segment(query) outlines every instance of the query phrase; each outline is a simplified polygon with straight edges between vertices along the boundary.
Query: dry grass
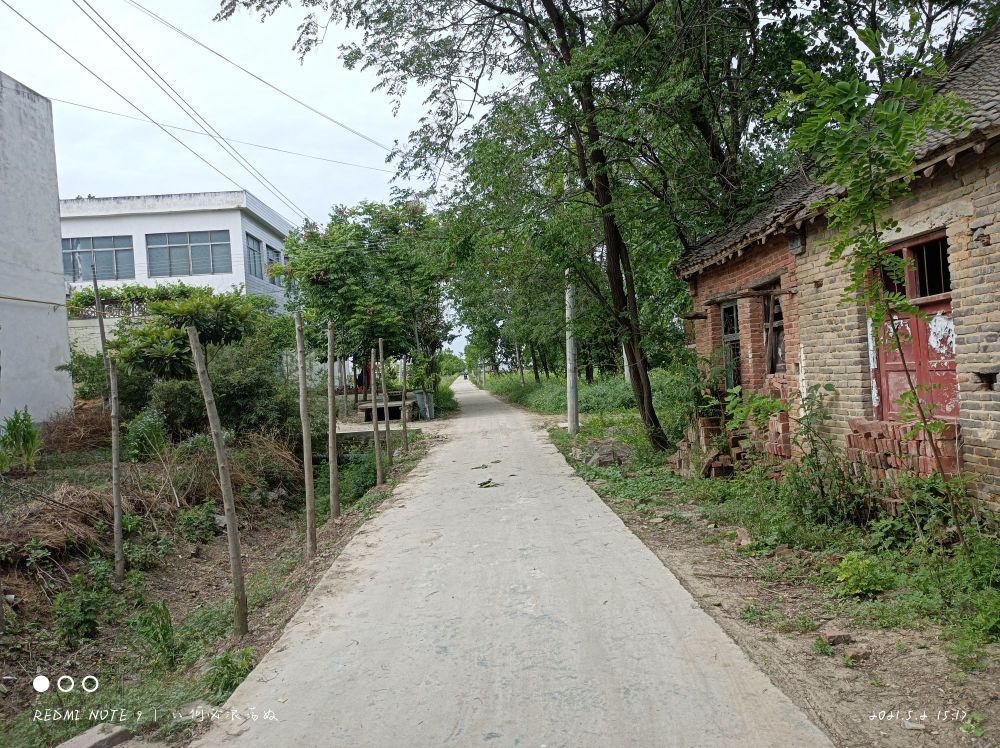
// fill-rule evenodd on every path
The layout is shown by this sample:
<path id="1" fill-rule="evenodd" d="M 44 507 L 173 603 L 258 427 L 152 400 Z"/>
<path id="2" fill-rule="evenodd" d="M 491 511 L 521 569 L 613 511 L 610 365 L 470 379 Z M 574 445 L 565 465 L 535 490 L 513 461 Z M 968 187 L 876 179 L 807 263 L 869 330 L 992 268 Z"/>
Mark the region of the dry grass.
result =
<path id="1" fill-rule="evenodd" d="M 99 400 L 85 402 L 68 411 L 58 414 L 42 425 L 42 435 L 45 449 L 50 452 L 66 452 L 75 450 L 110 446 L 111 439 L 111 424 L 110 413 Z"/>
<path id="2" fill-rule="evenodd" d="M 112 517 L 112 499 L 111 494 L 68 484 L 61 484 L 50 494 L 33 498 L 12 490 L 11 502 L 1 509 L 3 521 L 0 525 L 0 546 L 10 546 L 12 550 L 6 562 L 16 563 L 26 557 L 25 549 L 31 542 L 50 551 L 54 555 L 60 555 L 75 548 L 90 547 L 103 547 L 103 542 L 95 527 L 99 521 L 110 522 Z M 132 503 L 123 500 L 126 512 L 132 509 Z"/>

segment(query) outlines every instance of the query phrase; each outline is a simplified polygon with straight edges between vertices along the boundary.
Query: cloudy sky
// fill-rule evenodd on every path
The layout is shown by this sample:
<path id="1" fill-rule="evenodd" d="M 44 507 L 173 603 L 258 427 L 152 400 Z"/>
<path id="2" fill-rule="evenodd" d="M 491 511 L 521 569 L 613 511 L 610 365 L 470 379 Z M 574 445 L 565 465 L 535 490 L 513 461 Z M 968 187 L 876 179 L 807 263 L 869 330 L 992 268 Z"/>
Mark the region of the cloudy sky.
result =
<path id="1" fill-rule="evenodd" d="M 155 21 L 125 0 L 88 0 L 91 4 L 222 136 L 386 170 L 386 151 L 305 109 Z M 246 12 L 225 22 L 213 22 L 216 0 L 136 0 L 193 36 L 317 109 L 384 144 L 405 139 L 421 113 L 421 97 L 415 92 L 394 117 L 390 99 L 371 90 L 376 80 L 369 74 L 344 69 L 337 56 L 337 44 L 349 37 L 343 29 L 331 29 L 324 45 L 300 62 L 292 47 L 304 11 L 299 7 L 284 8 L 264 24 Z M 93 194 L 98 196 L 235 189 L 234 185 L 154 126 L 54 101 L 55 131 L 61 197 Z M 191 119 L 147 78 L 70 0 L 6 0 L 158 122 L 198 129 Z M 45 96 L 135 116 L 140 114 L 0 3 L 0 70 Z M 334 204 L 389 198 L 391 173 L 319 161 L 236 144 L 236 148 L 268 179 L 313 219 L 322 221 Z M 297 224 L 297 215 L 206 136 L 172 131 L 227 175 Z"/>
<path id="2" fill-rule="evenodd" d="M 392 167 L 385 162 L 387 151 L 297 104 L 156 21 L 126 0 L 87 0 L 223 137 L 370 167 L 365 169 L 233 143 L 254 167 L 310 218 L 323 223 L 332 205 L 390 198 Z M 80 105 L 141 117 L 129 104 L 0 3 L 0 70 L 53 101 L 60 197 L 152 194 L 234 189 L 238 188 L 154 125 L 75 106 Z M 217 0 L 135 0 L 190 35 L 330 117 L 388 147 L 405 139 L 423 112 L 421 92 L 413 91 L 394 116 L 392 100 L 372 90 L 377 80 L 368 73 L 343 69 L 336 47 L 353 36 L 342 29 L 330 28 L 324 44 L 301 61 L 292 49 L 304 11 L 299 7 L 283 8 L 265 23 L 245 12 L 225 22 L 214 22 Z M 5 0 L 157 122 L 198 130 L 198 126 L 125 56 L 71 0 Z M 170 130 L 223 173 L 273 207 L 293 223 L 301 223 L 301 218 L 207 136 Z M 466 343 L 462 336 L 450 346 L 459 353 Z"/>

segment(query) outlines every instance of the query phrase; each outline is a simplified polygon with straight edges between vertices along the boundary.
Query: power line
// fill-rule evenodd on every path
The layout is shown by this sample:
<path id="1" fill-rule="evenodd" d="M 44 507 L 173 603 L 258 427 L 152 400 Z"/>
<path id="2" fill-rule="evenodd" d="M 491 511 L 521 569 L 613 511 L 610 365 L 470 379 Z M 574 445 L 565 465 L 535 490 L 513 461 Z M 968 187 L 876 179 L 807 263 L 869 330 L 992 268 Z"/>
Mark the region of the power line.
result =
<path id="1" fill-rule="evenodd" d="M 106 29 L 79 4 L 78 0 L 72 0 L 73 4 L 103 33 L 107 36 L 132 63 L 145 75 L 207 134 L 209 129 L 214 134 L 220 147 L 273 195 L 301 217 L 308 220 L 308 215 L 300 208 L 283 192 L 269 180 L 247 159 L 233 146 L 227 142 L 209 122 L 121 35 L 109 21 L 105 18 L 86 0 L 81 0 L 107 28 Z M 136 57 L 130 55 L 123 45 Z"/>
<path id="2" fill-rule="evenodd" d="M 115 88 L 92 69 L 85 64 L 11 5 L 7 0 L 0 0 L 2 4 L 84 69 L 130 106 L 159 127 L 166 134 L 229 182 L 241 190 L 246 191 L 244 187 L 175 135 L 154 120 L 143 110 Z"/>
<path id="3" fill-rule="evenodd" d="M 226 56 L 213 48 L 197 39 L 141 4 L 135 0 L 124 0 L 129 4 L 175 32 L 208 51 L 282 95 L 334 124 L 389 152 L 391 148 L 360 131 L 330 116 L 266 80 Z"/>
<path id="4" fill-rule="evenodd" d="M 224 137 L 228 142 L 235 143 L 305 158 L 323 161 L 335 164 L 393 174 L 395 170 L 344 161 L 313 154 L 309 154 L 232 138 Z M 163 123 L 110 110 L 100 108 L 51 96 L 46 96 L 52 101 L 144 123 L 158 125 L 168 128 L 202 136 L 214 137 L 202 131 Z"/>

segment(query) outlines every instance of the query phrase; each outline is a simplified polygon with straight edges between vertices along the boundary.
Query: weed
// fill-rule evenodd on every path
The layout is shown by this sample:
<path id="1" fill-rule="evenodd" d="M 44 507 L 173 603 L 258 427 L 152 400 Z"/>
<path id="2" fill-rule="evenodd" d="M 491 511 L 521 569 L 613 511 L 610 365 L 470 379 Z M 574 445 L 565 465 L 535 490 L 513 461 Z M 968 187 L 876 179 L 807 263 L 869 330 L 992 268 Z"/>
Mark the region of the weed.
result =
<path id="1" fill-rule="evenodd" d="M 741 610 L 739 615 L 742 620 L 748 623 L 754 624 L 763 623 L 771 619 L 773 615 L 770 610 L 758 606 L 753 604 L 748 604 Z"/>
<path id="2" fill-rule="evenodd" d="M 846 653 L 841 656 L 841 662 L 845 667 L 850 668 L 854 668 L 857 664 L 855 660 L 848 654 Z"/>
<path id="3" fill-rule="evenodd" d="M 191 542 L 206 542 L 214 537 L 216 530 L 215 519 L 215 507 L 212 502 L 207 501 L 199 505 L 186 509 L 181 510 L 177 513 L 176 528 L 181 537 Z"/>
<path id="4" fill-rule="evenodd" d="M 27 408 L 21 410 L 14 410 L 12 414 L 5 419 L 0 429 L 0 452 L 5 454 L 5 465 L 0 465 L 0 473 L 7 469 L 19 459 L 25 470 L 31 473 L 35 471 L 36 458 L 42 446 L 41 434 L 33 422 Z"/>
<path id="5" fill-rule="evenodd" d="M 895 577 L 890 568 L 880 563 L 879 558 L 867 556 L 861 551 L 852 551 L 845 556 L 838 566 L 836 578 L 841 584 L 838 594 L 845 596 L 871 596 L 891 588 L 895 582 Z"/>
<path id="6" fill-rule="evenodd" d="M 214 657 L 206 669 L 206 683 L 210 691 L 212 700 L 216 703 L 222 703 L 250 673 L 256 664 L 256 653 L 251 647 L 245 647 L 237 650 L 229 650 Z"/>
<path id="7" fill-rule="evenodd" d="M 150 604 L 146 610 L 137 617 L 134 627 L 140 649 L 144 652 L 146 661 L 155 669 L 174 670 L 182 655 L 176 631 L 166 604 L 162 601 Z"/>
<path id="8" fill-rule="evenodd" d="M 818 628 L 817 624 L 813 618 L 804 612 L 801 612 L 793 617 L 780 620 L 778 624 L 778 630 L 783 633 L 797 632 L 802 633 L 809 633 L 814 631 Z"/>
<path id="9" fill-rule="evenodd" d="M 83 574 L 77 574 L 71 578 L 69 588 L 57 594 L 53 601 L 53 630 L 57 638 L 68 646 L 75 646 L 83 640 L 92 638 L 97 632 L 100 612 L 102 608 L 102 597 L 98 592 L 91 588 Z"/>
<path id="10" fill-rule="evenodd" d="M 150 406 L 141 411 L 128 423 L 122 446 L 122 454 L 125 459 L 134 462 L 143 462 L 158 456 L 163 453 L 169 443 L 166 420 L 162 413 Z"/>

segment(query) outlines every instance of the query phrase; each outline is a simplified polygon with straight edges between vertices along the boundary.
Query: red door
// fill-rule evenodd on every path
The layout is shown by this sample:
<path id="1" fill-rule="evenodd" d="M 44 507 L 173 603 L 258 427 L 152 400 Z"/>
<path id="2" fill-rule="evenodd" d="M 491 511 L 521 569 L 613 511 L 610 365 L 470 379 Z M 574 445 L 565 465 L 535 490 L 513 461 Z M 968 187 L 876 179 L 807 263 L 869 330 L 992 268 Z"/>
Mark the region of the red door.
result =
<path id="1" fill-rule="evenodd" d="M 908 297 L 922 311 L 919 319 L 909 315 L 901 316 L 895 323 L 901 339 L 903 354 L 919 396 L 932 418 L 945 421 L 958 421 L 958 392 L 955 361 L 955 331 L 952 314 L 946 240 L 943 235 L 936 235 L 899 249 L 911 263 L 906 275 L 905 291 Z M 873 391 L 879 417 L 885 420 L 897 420 L 901 409 L 900 397 L 910 390 L 905 370 L 891 334 L 890 323 L 886 323 L 881 336 L 883 343 L 878 352 Z"/>

